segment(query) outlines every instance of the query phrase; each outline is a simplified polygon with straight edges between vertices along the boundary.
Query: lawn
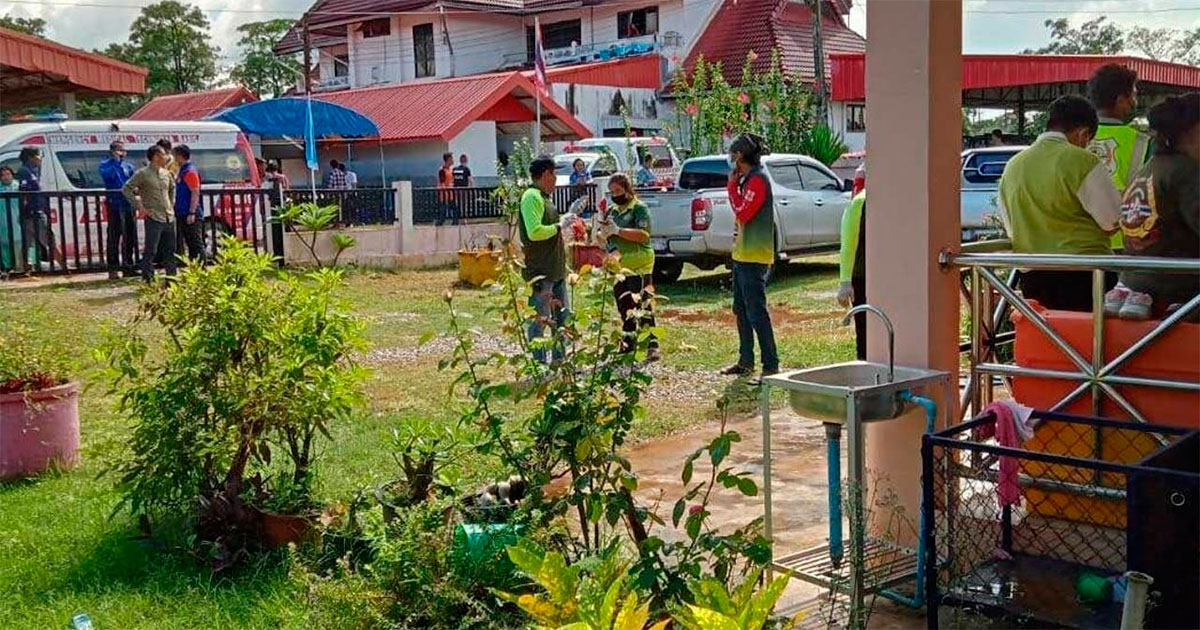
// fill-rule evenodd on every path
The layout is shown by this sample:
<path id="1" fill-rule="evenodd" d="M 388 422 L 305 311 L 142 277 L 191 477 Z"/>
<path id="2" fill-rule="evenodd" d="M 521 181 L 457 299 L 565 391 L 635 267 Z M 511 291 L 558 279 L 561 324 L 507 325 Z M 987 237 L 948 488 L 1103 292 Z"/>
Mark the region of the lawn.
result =
<path id="1" fill-rule="evenodd" d="M 136 309 L 137 284 L 99 281 L 33 286 L 16 283 L 0 288 L 0 317 L 25 323 L 65 344 L 77 364 L 77 375 L 87 388 L 81 400 L 83 464 L 73 472 L 0 486 L 0 629 L 33 630 L 65 627 L 73 614 L 87 612 L 98 630 L 225 628 L 267 629 L 372 627 L 383 593 L 356 579 L 320 580 L 279 556 L 265 558 L 231 576 L 216 577 L 190 556 L 165 543 L 138 539 L 136 525 L 124 512 L 112 516 L 118 497 L 103 469 L 121 456 L 130 427 L 116 412 L 91 351 L 105 327 L 130 317 Z M 453 343 L 440 333 L 423 346 L 417 342 L 428 331 L 440 331 L 446 324 L 445 294 L 456 279 L 453 269 L 415 272 L 351 272 L 342 294 L 368 323 L 369 348 L 362 361 L 373 370 L 367 388 L 369 407 L 354 424 L 337 427 L 321 465 L 320 498 L 335 501 L 396 474 L 387 443 L 393 428 L 408 423 L 456 424 L 458 400 L 447 395 L 448 378 L 436 368 Z M 651 369 L 655 379 L 647 398 L 648 418 L 636 431 L 639 440 L 653 440 L 714 419 L 716 393 L 726 382 L 715 371 L 735 360 L 737 341 L 730 310 L 729 272 L 698 273 L 691 269 L 679 283 L 663 288 L 659 322 L 668 335 L 663 341 L 665 360 Z M 828 258 L 786 265 L 773 278 L 769 296 L 784 367 L 804 367 L 848 359 L 853 353 L 851 329 L 842 327 L 834 296 L 837 268 Z M 456 300 L 462 309 L 481 316 L 489 294 L 484 290 L 456 289 Z M 495 326 L 477 319 L 484 337 L 477 344 L 498 343 Z M 467 477 L 486 478 L 487 470 L 468 470 Z"/>

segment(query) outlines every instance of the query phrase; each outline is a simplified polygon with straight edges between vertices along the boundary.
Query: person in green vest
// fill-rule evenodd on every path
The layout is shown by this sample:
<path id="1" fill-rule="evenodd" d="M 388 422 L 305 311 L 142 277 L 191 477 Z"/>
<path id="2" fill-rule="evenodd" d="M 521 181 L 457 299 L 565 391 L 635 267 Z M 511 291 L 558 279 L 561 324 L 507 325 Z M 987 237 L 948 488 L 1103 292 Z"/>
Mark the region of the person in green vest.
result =
<path id="1" fill-rule="evenodd" d="M 840 282 L 837 298 L 839 305 L 846 308 L 866 303 L 865 276 L 865 219 L 866 191 L 864 190 L 854 197 L 844 212 L 842 219 L 839 262 Z M 866 330 L 866 313 L 857 313 L 855 317 L 856 356 L 858 360 L 865 360 L 867 347 Z"/>
<path id="2" fill-rule="evenodd" d="M 770 183 L 761 164 L 761 157 L 768 152 L 762 138 L 753 134 L 740 134 L 730 145 L 729 154 L 732 167 L 727 187 L 730 204 L 736 223 L 736 232 L 732 255 L 733 308 L 739 337 L 739 355 L 737 363 L 723 370 L 721 374 L 741 376 L 752 374 L 754 367 L 754 342 L 756 336 L 761 354 L 762 376 L 777 374 L 779 367 L 777 348 L 767 304 L 766 287 L 776 254 L 774 207 Z"/>
<path id="3" fill-rule="evenodd" d="M 531 162 L 529 170 L 532 185 L 523 192 L 520 203 L 520 219 L 518 223 L 525 261 L 523 277 L 532 283 L 529 303 L 537 314 L 528 327 L 529 340 L 542 338 L 547 322 L 560 327 L 565 320 L 566 288 L 566 256 L 561 229 L 572 217 L 565 215 L 561 219 L 552 199 L 556 183 L 555 164 L 552 158 L 540 157 Z M 546 351 L 540 348 L 533 351 L 536 359 L 545 363 Z M 556 342 L 553 357 L 561 359 L 562 351 Z"/>
<path id="4" fill-rule="evenodd" d="M 1110 174 L 1114 185 L 1119 194 L 1123 194 L 1128 185 L 1131 175 L 1138 172 L 1150 159 L 1151 137 L 1129 124 L 1137 106 L 1137 73 L 1132 69 L 1115 63 L 1100 66 L 1093 74 L 1088 83 L 1088 96 L 1100 115 L 1097 133 L 1087 148 L 1098 156 Z M 1118 252 L 1123 248 L 1122 232 L 1118 231 L 1112 236 L 1111 247 Z"/>
<path id="5" fill-rule="evenodd" d="M 613 289 L 623 327 L 622 352 L 636 351 L 639 331 L 654 328 L 652 275 L 654 264 L 654 251 L 650 244 L 651 216 L 648 208 L 637 196 L 628 176 L 623 173 L 615 173 L 608 182 L 611 204 L 604 221 L 600 224 L 600 233 L 606 237 L 608 255 L 618 257 L 623 274 Z M 645 359 L 651 363 L 660 359 L 658 340 L 651 334 Z"/>
<path id="6" fill-rule="evenodd" d="M 1091 103 L 1079 96 L 1069 95 L 1056 99 L 1049 108 L 1046 129 L 1031 146 L 1021 151 L 1008 162 L 1000 181 L 997 201 L 1015 253 L 1031 254 L 1111 255 L 1110 237 L 1118 227 L 1121 202 L 1108 171 L 1100 159 L 1086 148 L 1096 133 L 1099 118 Z M 1047 308 L 1090 312 L 1092 308 L 1092 284 L 1090 271 L 1029 270 L 1023 273 L 1020 286 L 1026 298 L 1035 299 Z M 1105 290 L 1116 284 L 1113 277 Z"/>

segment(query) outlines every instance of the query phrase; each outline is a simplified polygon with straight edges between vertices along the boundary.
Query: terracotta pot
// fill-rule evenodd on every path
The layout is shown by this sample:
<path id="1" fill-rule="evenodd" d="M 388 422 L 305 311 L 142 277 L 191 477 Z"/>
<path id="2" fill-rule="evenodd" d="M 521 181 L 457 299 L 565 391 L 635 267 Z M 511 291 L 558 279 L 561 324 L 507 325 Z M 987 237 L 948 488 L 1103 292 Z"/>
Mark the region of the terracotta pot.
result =
<path id="1" fill-rule="evenodd" d="M 57 387 L 31 392 L 20 392 L 0 395 L 0 481 L 39 474 L 51 468 L 68 469 L 78 464 L 80 433 L 78 403 L 79 383 L 71 382 Z"/>
<path id="2" fill-rule="evenodd" d="M 279 514 L 261 511 L 262 521 L 263 543 L 270 549 L 276 549 L 292 543 L 301 543 L 316 540 L 318 531 L 313 521 L 308 516 Z"/>

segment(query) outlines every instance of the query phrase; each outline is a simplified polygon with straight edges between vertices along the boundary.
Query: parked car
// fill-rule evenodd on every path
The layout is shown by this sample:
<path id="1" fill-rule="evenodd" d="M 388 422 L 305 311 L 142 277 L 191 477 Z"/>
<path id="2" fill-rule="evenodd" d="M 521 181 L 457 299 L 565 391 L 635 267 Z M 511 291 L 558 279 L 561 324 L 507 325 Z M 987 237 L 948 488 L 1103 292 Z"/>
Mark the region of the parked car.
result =
<path id="1" fill-rule="evenodd" d="M 570 176 L 574 169 L 574 161 L 579 160 L 583 161 L 585 169 L 594 184 L 603 192 L 607 189 L 608 178 L 619 170 L 615 158 L 607 152 L 586 152 L 582 153 L 569 153 L 559 154 L 554 157 L 556 168 L 556 186 L 570 186 Z"/>
<path id="2" fill-rule="evenodd" d="M 655 281 L 666 283 L 678 279 L 685 261 L 706 270 L 730 263 L 736 227 L 726 190 L 730 166 L 725 155 L 691 158 L 682 164 L 677 188 L 672 191 L 642 191 L 638 195 L 649 208 L 652 219 L 651 243 L 656 252 Z M 839 244 L 842 213 L 849 201 L 851 182 L 840 180 L 823 164 L 806 156 L 790 154 L 774 154 L 763 157 L 764 170 L 771 182 L 777 231 L 777 256 L 782 262 L 791 256 L 835 250 Z"/>
<path id="3" fill-rule="evenodd" d="M 1001 146 L 968 149 L 962 152 L 961 187 L 961 207 L 962 241 L 967 242 L 1002 236 L 1000 225 L 1000 210 L 997 200 L 999 180 L 1008 161 L 1026 146 Z"/>
<path id="4" fill-rule="evenodd" d="M 570 144 L 564 149 L 564 153 L 586 153 L 607 152 L 616 162 L 618 171 L 633 175 L 642 156 L 649 155 L 652 159 L 650 168 L 657 178 L 656 186 L 670 187 L 675 184 L 679 171 L 680 160 L 666 138 L 652 137 L 617 138 L 601 137 L 583 139 Z"/>

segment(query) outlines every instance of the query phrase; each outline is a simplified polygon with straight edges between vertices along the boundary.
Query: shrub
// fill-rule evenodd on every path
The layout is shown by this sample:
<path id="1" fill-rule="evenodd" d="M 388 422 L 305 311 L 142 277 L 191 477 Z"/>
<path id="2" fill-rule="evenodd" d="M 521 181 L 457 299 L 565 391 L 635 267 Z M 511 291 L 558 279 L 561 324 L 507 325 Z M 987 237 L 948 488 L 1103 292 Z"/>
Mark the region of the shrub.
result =
<path id="1" fill-rule="evenodd" d="M 69 368 L 68 355 L 57 340 L 37 333 L 31 328 L 18 324 L 0 324 L 0 390 L 0 394 L 38 391 L 67 383 Z"/>
<path id="2" fill-rule="evenodd" d="M 346 419 L 360 402 L 363 371 L 350 356 L 361 345 L 363 326 L 333 294 L 341 281 L 339 272 L 323 269 L 303 276 L 282 273 L 276 281 L 266 276 L 273 268 L 271 259 L 232 239 L 225 239 L 220 260 L 213 267 L 190 266 L 167 289 L 145 293 L 139 314 L 127 325 L 111 332 L 100 353 L 112 372 L 120 409 L 135 421 L 127 459 L 115 467 L 122 499 L 117 509 L 127 508 L 137 515 L 182 514 L 194 518 L 199 541 L 213 544 L 213 561 L 219 568 L 230 564 L 241 549 L 257 540 L 257 507 L 299 513 L 312 506 L 311 489 L 316 440 L 328 434 L 327 425 Z M 158 323 L 166 334 L 152 338 L 145 329 L 152 323 Z M 152 349 L 151 339 L 162 340 Z"/>
<path id="3" fill-rule="evenodd" d="M 344 251 L 357 245 L 356 238 L 343 232 L 337 232 L 329 236 L 335 252 L 331 260 L 327 263 L 317 254 L 316 244 L 321 232 L 334 226 L 340 210 L 337 205 L 320 206 L 316 203 L 309 202 L 289 205 L 278 212 L 274 219 L 297 233 L 297 238 L 309 253 L 313 263 L 318 267 L 336 267 L 339 259 Z"/>

